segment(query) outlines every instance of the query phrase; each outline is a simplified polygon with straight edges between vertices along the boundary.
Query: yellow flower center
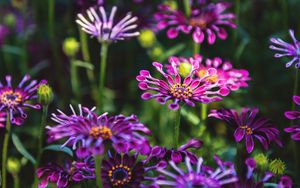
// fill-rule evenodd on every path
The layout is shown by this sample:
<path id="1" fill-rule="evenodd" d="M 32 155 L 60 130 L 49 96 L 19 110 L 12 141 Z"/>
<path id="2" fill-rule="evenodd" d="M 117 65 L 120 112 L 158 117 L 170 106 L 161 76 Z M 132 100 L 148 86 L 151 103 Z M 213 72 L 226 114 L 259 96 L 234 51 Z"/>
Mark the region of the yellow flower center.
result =
<path id="1" fill-rule="evenodd" d="M 252 129 L 247 126 L 248 125 L 243 125 L 245 126 L 240 126 L 241 129 L 245 129 L 246 130 L 246 134 L 249 135 L 253 133 Z"/>
<path id="2" fill-rule="evenodd" d="M 175 84 L 170 88 L 170 92 L 172 96 L 178 99 L 182 100 L 191 98 L 193 95 L 192 91 L 193 92 L 191 88 L 185 84 Z"/>
<path id="3" fill-rule="evenodd" d="M 191 18 L 189 22 L 189 24 L 193 26 L 194 27 L 201 27 L 199 28 L 203 29 L 207 27 L 207 21 L 201 17 L 193 17 L 195 18 Z"/>
<path id="4" fill-rule="evenodd" d="M 7 106 L 11 107 L 16 106 L 22 102 L 22 96 L 19 92 L 15 92 L 12 90 L 8 90 L 10 91 L 6 91 L 1 94 L 0 99 L 1 103 Z"/>
<path id="5" fill-rule="evenodd" d="M 89 135 L 93 137 L 94 139 L 98 139 L 100 137 L 104 140 L 109 139 L 113 136 L 112 135 L 111 129 L 108 128 L 104 126 L 95 126 L 91 128 Z"/>
<path id="6" fill-rule="evenodd" d="M 205 79 L 207 81 L 211 83 L 216 83 L 218 80 L 218 76 L 216 73 L 215 75 L 209 76 Z M 205 69 L 201 69 L 203 70 L 198 71 L 198 77 L 201 78 L 207 75 L 207 70 Z"/>
<path id="7" fill-rule="evenodd" d="M 110 182 L 114 185 L 112 186 L 116 186 L 116 187 L 124 185 L 130 182 L 132 178 L 132 175 L 131 168 L 128 167 L 128 166 L 120 164 L 121 165 L 116 165 L 111 168 L 108 173 L 108 178 L 109 176 Z"/>

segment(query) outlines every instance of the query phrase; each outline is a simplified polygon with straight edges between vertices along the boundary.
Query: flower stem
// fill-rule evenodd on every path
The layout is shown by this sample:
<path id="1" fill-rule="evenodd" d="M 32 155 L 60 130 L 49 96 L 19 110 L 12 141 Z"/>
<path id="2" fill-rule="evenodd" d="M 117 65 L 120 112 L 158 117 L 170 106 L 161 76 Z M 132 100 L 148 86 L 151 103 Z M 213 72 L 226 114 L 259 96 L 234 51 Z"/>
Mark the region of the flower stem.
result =
<path id="1" fill-rule="evenodd" d="M 191 12 L 191 9 L 190 0 L 184 0 L 184 4 L 185 12 L 187 16 L 190 16 Z"/>
<path id="2" fill-rule="evenodd" d="M 202 45 L 194 42 L 193 41 L 194 46 L 193 44 L 194 47 L 193 51 L 194 49 L 194 55 L 201 53 L 200 52 L 201 46 Z"/>
<path id="3" fill-rule="evenodd" d="M 98 107 L 100 112 L 104 111 L 103 110 L 103 106 L 104 90 L 105 77 L 106 69 L 108 47 L 108 43 L 104 42 L 102 43 L 101 52 L 101 56 L 100 73 L 99 88 L 98 98 L 99 96 L 98 103 Z"/>
<path id="4" fill-rule="evenodd" d="M 14 184 L 14 188 L 19 188 L 20 186 L 20 181 L 19 176 L 20 175 L 16 174 L 14 176 L 13 174 Z M 37 187 L 37 186 L 36 185 L 36 187 Z"/>
<path id="5" fill-rule="evenodd" d="M 71 83 L 73 94 L 74 94 L 77 101 L 81 100 L 80 99 L 80 91 L 79 84 L 78 75 L 77 71 L 78 71 L 75 63 L 76 63 L 75 59 L 73 57 L 70 62 L 71 66 L 70 68 L 71 74 Z"/>
<path id="6" fill-rule="evenodd" d="M 246 175 L 246 171 L 247 171 L 245 163 L 246 157 L 247 159 L 247 154 L 246 149 L 244 143 L 237 143 L 236 152 L 236 156 L 235 160 L 237 165 L 236 166 L 238 175 L 240 176 L 238 177 L 245 177 Z"/>
<path id="7" fill-rule="evenodd" d="M 175 113 L 176 117 L 173 119 L 175 119 L 174 126 L 174 132 L 173 137 L 174 135 L 173 142 L 173 148 L 176 149 L 178 148 L 179 135 L 180 127 L 181 112 L 181 108 L 180 108 L 176 111 L 176 115 Z"/>
<path id="8" fill-rule="evenodd" d="M 89 52 L 89 48 L 87 38 L 87 34 L 80 29 L 79 28 L 80 37 L 81 49 L 84 62 L 91 63 L 91 60 Z M 87 69 L 86 70 L 86 74 L 87 72 L 88 79 L 90 83 L 92 91 L 92 96 L 96 102 L 98 100 L 97 95 L 97 86 L 95 80 L 95 76 L 93 70 Z"/>
<path id="9" fill-rule="evenodd" d="M 7 161 L 7 153 L 9 141 L 10 132 L 11 126 L 10 119 L 10 115 L 11 114 L 7 113 L 6 130 L 4 137 L 2 153 L 2 188 L 6 188 L 6 174 L 7 172 L 6 173 Z"/>
<path id="10" fill-rule="evenodd" d="M 35 173 L 39 166 L 41 159 L 43 151 L 42 148 L 43 145 L 44 131 L 45 126 L 48 112 L 48 105 L 44 105 L 42 111 L 41 123 L 39 132 L 38 143 L 38 149 L 35 167 Z M 36 187 L 37 187 L 38 182 L 38 178 L 35 174 L 34 179 L 33 188 Z"/>
<path id="11" fill-rule="evenodd" d="M 201 112 L 200 116 L 201 120 L 200 125 L 199 135 L 198 133 L 199 137 L 203 137 L 202 136 L 206 129 L 206 125 L 207 113 L 207 109 L 208 105 L 207 104 L 203 104 L 202 102 L 201 107 Z"/>
<path id="12" fill-rule="evenodd" d="M 101 169 L 103 156 L 101 155 L 97 155 L 93 158 L 95 158 L 95 162 L 96 178 L 96 182 L 97 188 L 102 188 L 102 184 L 101 173 Z"/>

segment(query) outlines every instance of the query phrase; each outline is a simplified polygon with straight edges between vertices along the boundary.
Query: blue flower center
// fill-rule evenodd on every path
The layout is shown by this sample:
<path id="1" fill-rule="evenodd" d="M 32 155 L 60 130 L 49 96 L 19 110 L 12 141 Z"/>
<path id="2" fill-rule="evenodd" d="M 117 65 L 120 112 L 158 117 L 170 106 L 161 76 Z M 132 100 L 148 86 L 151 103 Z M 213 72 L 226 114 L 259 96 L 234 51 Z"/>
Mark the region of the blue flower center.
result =
<path id="1" fill-rule="evenodd" d="M 131 174 L 132 176 L 131 170 L 128 166 L 120 164 L 121 165 L 116 165 L 112 167 L 108 174 L 110 181 L 113 185 L 114 186 L 119 186 L 124 185 L 130 182 L 132 178 Z"/>
<path id="2" fill-rule="evenodd" d="M 19 105 L 22 101 L 22 97 L 21 93 L 17 92 L 14 92 L 13 90 L 9 90 L 7 91 L 3 91 L 5 92 L 1 93 L 0 98 L 0 103 L 4 104 L 5 106 L 12 107 Z"/>

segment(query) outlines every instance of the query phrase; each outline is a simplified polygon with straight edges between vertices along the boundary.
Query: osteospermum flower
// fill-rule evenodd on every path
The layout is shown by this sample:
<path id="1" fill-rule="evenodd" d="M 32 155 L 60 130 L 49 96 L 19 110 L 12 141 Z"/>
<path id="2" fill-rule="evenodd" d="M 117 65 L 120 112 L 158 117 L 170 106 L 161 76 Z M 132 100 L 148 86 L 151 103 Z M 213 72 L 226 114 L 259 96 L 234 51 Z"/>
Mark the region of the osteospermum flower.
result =
<path id="1" fill-rule="evenodd" d="M 118 23 L 114 24 L 114 20 L 115 14 L 117 10 L 117 7 L 113 7 L 109 17 L 107 17 L 106 13 L 103 7 L 101 5 L 99 8 L 100 15 L 95 11 L 97 11 L 94 7 L 90 7 L 86 12 L 87 16 L 85 17 L 81 13 L 77 15 L 77 19 L 76 22 L 81 26 L 82 30 L 89 34 L 93 37 L 97 38 L 99 42 L 110 42 L 119 40 L 123 40 L 126 38 L 134 37 L 139 35 L 139 32 L 131 31 L 137 28 L 137 24 L 135 24 L 137 17 L 133 17 L 130 12 L 122 19 Z"/>
<path id="2" fill-rule="evenodd" d="M 169 162 L 170 166 L 176 171 L 176 174 L 172 172 L 166 170 L 162 168 L 158 168 L 157 171 L 165 177 L 162 179 L 156 180 L 156 184 L 168 187 L 184 188 L 191 187 L 214 188 L 220 188 L 225 185 L 238 181 L 234 168 L 233 163 L 229 166 L 217 158 L 216 160 L 219 166 L 215 169 L 208 167 L 203 166 L 203 158 L 199 158 L 195 169 L 193 169 L 191 162 L 190 164 L 190 160 L 187 156 L 185 160 L 186 164 L 187 171 L 181 169 L 172 161 Z"/>
<path id="3" fill-rule="evenodd" d="M 168 27 L 167 34 L 168 38 L 172 39 L 177 37 L 180 31 L 186 34 L 192 33 L 194 42 L 198 43 L 202 43 L 206 37 L 209 44 L 214 44 L 217 37 L 223 40 L 227 38 L 227 33 L 223 26 L 228 26 L 234 29 L 236 26 L 233 20 L 236 16 L 232 13 L 224 13 L 230 6 L 230 4 L 225 2 L 219 2 L 217 3 L 208 3 L 210 4 L 202 3 L 198 4 L 198 7 L 194 6 L 191 7 L 191 15 L 187 16 L 179 10 L 172 9 L 169 5 L 160 5 L 158 13 L 155 14 L 155 18 L 158 22 L 157 29 L 164 29 Z"/>
<path id="4" fill-rule="evenodd" d="M 83 158 L 92 154 L 102 154 L 105 148 L 105 144 L 111 144 L 114 149 L 118 152 L 126 153 L 132 149 L 136 150 L 142 154 L 146 154 L 150 152 L 150 148 L 148 140 L 139 133 L 150 134 L 150 130 L 140 123 L 137 117 L 134 115 L 127 117 L 123 115 L 109 116 L 107 112 L 99 116 L 92 111 L 96 108 L 90 109 L 79 106 L 79 115 L 76 114 L 72 106 L 71 105 L 72 115 L 67 115 L 58 110 L 59 114 L 52 114 L 52 120 L 58 123 L 55 127 L 47 126 L 49 136 L 48 141 L 50 142 L 64 138 L 68 138 L 62 146 L 71 145 L 75 151 L 76 148 L 77 156 Z"/>
<path id="5" fill-rule="evenodd" d="M 51 163 L 43 167 L 38 168 L 36 173 L 37 173 L 38 178 L 42 180 L 41 181 L 38 186 L 38 188 L 45 188 L 47 187 L 49 182 L 53 183 L 57 183 L 56 184 L 58 188 L 62 188 L 66 187 L 73 182 L 77 183 L 88 179 L 95 179 L 95 176 L 94 161 L 90 159 L 92 158 L 88 158 L 83 161 L 75 161 L 71 163 L 66 163 L 64 167 L 57 164 Z"/>
<path id="6" fill-rule="evenodd" d="M 270 49 L 277 51 L 277 52 L 275 55 L 276 58 L 287 57 L 289 57 L 293 59 L 286 63 L 286 66 L 287 68 L 291 66 L 295 63 L 295 67 L 298 68 L 300 67 L 300 45 L 299 41 L 295 38 L 294 31 L 290 29 L 289 32 L 292 39 L 293 40 L 293 44 L 288 43 L 279 38 L 271 38 L 270 40 L 273 44 L 274 45 L 270 45 Z"/>
<path id="7" fill-rule="evenodd" d="M 39 83 L 35 80 L 31 81 L 29 84 L 25 85 L 26 82 L 30 80 L 30 76 L 29 75 L 25 75 L 21 82 L 14 88 L 12 85 L 12 77 L 8 75 L 4 78 L 6 79 L 6 84 L 4 84 L 0 82 L 0 111 L 4 112 L 5 111 L 9 114 L 11 123 L 18 125 L 22 124 L 25 118 L 26 120 L 27 115 L 24 110 L 24 108 L 30 108 L 39 109 L 42 107 L 38 104 L 33 104 L 32 105 L 31 100 L 37 98 L 37 90 L 40 84 L 46 83 L 45 79 Z"/>
<path id="8" fill-rule="evenodd" d="M 259 110 L 255 108 L 254 109 L 244 108 L 239 116 L 238 112 L 232 109 L 228 109 L 212 110 L 208 117 L 214 117 L 222 120 L 226 122 L 235 129 L 234 136 L 236 142 L 241 142 L 244 138 L 247 152 L 250 153 L 254 150 L 254 139 L 257 139 L 262 145 L 265 150 L 267 150 L 271 142 L 276 142 L 279 146 L 283 146 L 279 138 L 279 130 L 272 125 L 268 119 L 261 117 L 257 117 Z"/>
<path id="9" fill-rule="evenodd" d="M 194 73 L 197 77 L 201 78 L 206 75 L 208 69 L 213 68 L 217 70 L 216 74 L 206 78 L 206 80 L 212 83 L 218 82 L 224 86 L 225 86 L 231 90 L 239 90 L 237 89 L 248 87 L 248 83 L 247 83 L 250 79 L 248 70 L 242 69 L 235 69 L 229 61 L 223 61 L 221 58 L 217 57 L 211 59 L 207 58 L 204 62 L 202 55 L 196 55 L 193 57 L 186 58 L 182 57 L 170 57 L 169 62 L 172 62 L 172 64 L 167 64 L 166 66 L 168 73 L 173 74 L 173 63 L 175 65 L 181 75 L 186 75 L 190 71 L 191 67 L 199 67 Z"/>
<path id="10" fill-rule="evenodd" d="M 195 106 L 195 102 L 209 103 L 222 100 L 222 96 L 227 96 L 230 91 L 226 86 L 222 86 L 220 82 L 212 83 L 206 80 L 210 77 L 216 74 L 217 70 L 214 68 L 209 68 L 205 75 L 201 78 L 195 78 L 194 73 L 198 68 L 197 66 L 193 66 L 191 70 L 187 76 L 183 78 L 180 75 L 174 63 L 172 66 L 172 70 L 173 74 L 171 74 L 164 72 L 162 64 L 155 62 L 154 61 L 153 65 L 163 76 L 165 80 L 162 80 L 152 77 L 149 71 L 145 70 L 140 71 L 140 75 L 135 78 L 139 81 L 139 88 L 145 91 L 142 95 L 142 99 L 147 100 L 154 98 L 160 103 L 163 104 L 170 100 L 173 102 L 169 105 L 169 109 L 176 110 L 180 107 L 180 103 L 184 103 L 190 106 Z M 150 91 L 154 93 L 148 92 Z"/>
<path id="11" fill-rule="evenodd" d="M 300 125 L 294 125 L 290 127 L 284 129 L 285 132 L 292 133 L 291 138 L 294 140 L 299 141 L 300 139 Z M 287 111 L 286 113 L 285 111 L 285 116 L 287 119 L 294 120 L 300 120 L 300 112 L 298 111 Z M 300 106 L 300 96 L 293 96 L 293 100 L 296 105 Z"/>

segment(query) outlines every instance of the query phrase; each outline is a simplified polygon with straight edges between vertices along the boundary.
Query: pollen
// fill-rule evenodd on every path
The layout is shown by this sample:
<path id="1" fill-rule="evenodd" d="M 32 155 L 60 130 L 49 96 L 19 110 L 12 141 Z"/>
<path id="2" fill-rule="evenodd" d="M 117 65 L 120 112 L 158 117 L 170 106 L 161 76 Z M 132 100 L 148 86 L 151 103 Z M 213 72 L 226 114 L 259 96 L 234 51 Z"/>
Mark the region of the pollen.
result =
<path id="1" fill-rule="evenodd" d="M 249 127 L 246 125 L 240 126 L 241 129 L 245 129 L 246 130 L 246 134 L 249 135 L 253 133 L 253 130 Z"/>
<path id="2" fill-rule="evenodd" d="M 116 165 L 111 168 L 111 170 L 109 170 L 108 175 L 109 179 L 113 186 L 117 187 L 122 186 L 127 184 L 131 181 L 132 177 L 132 175 L 131 168 L 125 165 L 119 164 L 121 165 Z"/>
<path id="3" fill-rule="evenodd" d="M 22 97 L 21 93 L 17 92 L 15 92 L 12 90 L 7 90 L 9 91 L 5 91 L 0 95 L 0 99 L 1 103 L 9 107 L 13 107 L 19 105 L 22 101 Z"/>
<path id="4" fill-rule="evenodd" d="M 112 135 L 111 129 L 108 128 L 104 126 L 95 126 L 91 128 L 89 135 L 93 137 L 95 139 L 99 138 L 100 137 L 104 140 L 109 139 L 113 136 Z"/>
<path id="5" fill-rule="evenodd" d="M 190 87 L 185 84 L 175 84 L 170 88 L 170 92 L 172 96 L 180 100 L 183 100 L 191 98 L 193 95 L 193 91 Z"/>

